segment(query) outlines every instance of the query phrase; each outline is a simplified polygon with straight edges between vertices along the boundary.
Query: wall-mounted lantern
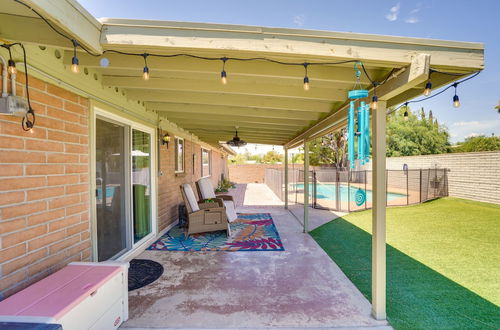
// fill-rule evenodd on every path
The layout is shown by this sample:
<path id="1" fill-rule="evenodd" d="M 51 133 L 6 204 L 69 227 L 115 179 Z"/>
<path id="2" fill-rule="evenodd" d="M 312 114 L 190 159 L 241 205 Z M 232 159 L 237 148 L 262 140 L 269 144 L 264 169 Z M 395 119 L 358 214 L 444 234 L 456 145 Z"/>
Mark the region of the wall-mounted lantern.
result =
<path id="1" fill-rule="evenodd" d="M 164 136 L 163 134 L 162 141 L 162 145 L 165 145 L 166 144 L 168 150 L 168 145 L 171 139 L 170 135 L 167 132 Z"/>

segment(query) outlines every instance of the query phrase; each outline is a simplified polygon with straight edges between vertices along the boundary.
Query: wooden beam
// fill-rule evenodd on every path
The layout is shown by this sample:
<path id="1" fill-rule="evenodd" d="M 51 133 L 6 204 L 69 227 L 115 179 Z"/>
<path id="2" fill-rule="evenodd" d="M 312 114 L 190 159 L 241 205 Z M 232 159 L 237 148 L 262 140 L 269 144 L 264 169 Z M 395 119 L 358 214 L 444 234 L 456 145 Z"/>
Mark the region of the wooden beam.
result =
<path id="1" fill-rule="evenodd" d="M 242 106 L 224 106 L 206 105 L 202 106 L 198 105 L 179 103 L 148 103 L 148 109 L 158 111 L 166 116 L 181 113 L 188 114 L 192 114 L 192 116 L 203 115 L 227 115 L 232 117 L 235 116 L 248 116 L 264 118 L 283 118 L 307 120 L 314 120 L 318 119 L 318 114 L 313 112 L 296 111 L 288 110 L 254 108 Z"/>
<path id="2" fill-rule="evenodd" d="M 239 130 L 251 132 L 282 132 L 293 136 L 301 129 L 295 127 L 275 125 L 269 126 L 264 126 L 244 124 L 238 124 Z M 208 123 L 197 124 L 187 123 L 182 126 L 186 129 L 193 130 L 202 130 L 210 132 L 212 131 L 216 132 L 221 131 L 234 131 L 235 126 L 230 124 L 221 123 L 213 122 L 206 122 Z"/>
<path id="3" fill-rule="evenodd" d="M 302 79 L 297 79 L 296 83 L 290 86 L 273 84 L 253 83 L 251 81 L 237 82 L 229 81 L 226 86 L 217 79 L 211 81 L 201 80 L 177 79 L 168 79 L 151 77 L 147 82 L 137 77 L 109 76 L 103 76 L 103 84 L 106 85 L 138 91 L 144 90 L 151 91 L 165 91 L 174 92 L 178 91 L 198 93 L 217 93 L 221 95 L 229 94 L 234 95 L 270 96 L 275 97 L 282 97 L 290 99 L 316 100 L 328 102 L 331 101 L 340 101 L 344 100 L 346 95 L 348 86 L 346 85 L 344 90 L 337 88 L 328 89 L 322 88 L 312 88 L 308 91 L 303 90 Z"/>
<path id="4" fill-rule="evenodd" d="M 387 95 L 394 97 L 401 94 L 426 80 L 429 74 L 429 66 L 430 58 L 428 54 L 418 54 L 413 57 L 411 65 L 401 70 L 395 78 L 388 80 L 384 85 L 377 87 L 377 94 L 380 100 L 387 100 Z M 345 126 L 347 122 L 347 113 L 348 102 L 330 115 L 319 121 L 285 144 L 289 148 L 293 148 L 303 143 L 305 138 L 313 139 L 320 136 L 324 135 L 327 131 Z M 371 99 L 373 91 L 369 95 L 368 99 Z M 397 90 L 397 95 L 392 91 Z"/>
<path id="5" fill-rule="evenodd" d="M 308 121 L 298 119 L 266 118 L 262 118 L 249 116 L 245 116 L 233 117 L 229 115 L 202 115 L 194 117 L 193 115 L 188 113 L 187 114 L 179 113 L 181 114 L 171 115 L 166 117 L 168 121 L 181 122 L 187 122 L 187 123 L 199 121 L 233 122 L 238 123 L 246 123 L 271 125 L 274 124 L 294 126 L 301 127 L 307 125 Z"/>
<path id="6" fill-rule="evenodd" d="M 236 95 L 216 93 L 197 93 L 182 91 L 170 92 L 172 91 L 157 91 L 127 90 L 127 97 L 146 102 L 146 107 L 149 102 L 168 102 L 207 105 L 241 106 L 244 105 L 250 107 L 259 108 L 318 112 L 331 111 L 333 102 L 320 101 L 303 99 L 292 99 L 268 96 Z"/>
<path id="7" fill-rule="evenodd" d="M 49 20 L 56 27 L 80 42 L 84 46 L 91 51 L 95 53 L 101 53 L 102 49 L 100 37 L 102 25 L 76 1 L 70 0 L 61 0 L 57 1 L 49 0 L 24 0 L 24 2 L 41 14 L 45 18 Z M 32 41 L 36 43 L 39 36 L 39 31 L 37 31 L 37 37 Z M 72 45 L 68 40 L 70 48 Z"/>

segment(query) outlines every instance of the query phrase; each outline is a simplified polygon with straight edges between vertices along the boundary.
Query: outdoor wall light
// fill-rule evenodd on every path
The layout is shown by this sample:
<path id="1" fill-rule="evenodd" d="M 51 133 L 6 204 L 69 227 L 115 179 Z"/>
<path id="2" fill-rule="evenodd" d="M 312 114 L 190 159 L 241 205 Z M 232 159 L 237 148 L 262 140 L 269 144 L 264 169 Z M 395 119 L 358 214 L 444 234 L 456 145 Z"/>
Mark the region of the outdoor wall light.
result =
<path id="1" fill-rule="evenodd" d="M 166 145 L 168 150 L 168 145 L 171 139 L 170 135 L 167 132 L 164 136 L 163 134 L 162 141 L 162 145 Z"/>

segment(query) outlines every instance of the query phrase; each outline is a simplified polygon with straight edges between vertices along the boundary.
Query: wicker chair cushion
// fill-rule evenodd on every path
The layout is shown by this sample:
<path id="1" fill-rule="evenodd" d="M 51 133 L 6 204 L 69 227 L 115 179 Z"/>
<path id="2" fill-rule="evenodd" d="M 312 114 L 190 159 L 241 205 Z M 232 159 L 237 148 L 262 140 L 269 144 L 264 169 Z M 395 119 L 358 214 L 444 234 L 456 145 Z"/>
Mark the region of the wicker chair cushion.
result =
<path id="1" fill-rule="evenodd" d="M 203 199 L 209 199 L 216 198 L 213 185 L 211 179 L 209 178 L 203 178 L 198 181 L 198 186 Z"/>
<path id="2" fill-rule="evenodd" d="M 186 183 L 182 185 L 183 190 L 190 207 L 193 213 L 194 212 L 201 210 L 200 209 L 198 205 L 197 200 L 194 193 L 192 188 L 191 185 Z"/>

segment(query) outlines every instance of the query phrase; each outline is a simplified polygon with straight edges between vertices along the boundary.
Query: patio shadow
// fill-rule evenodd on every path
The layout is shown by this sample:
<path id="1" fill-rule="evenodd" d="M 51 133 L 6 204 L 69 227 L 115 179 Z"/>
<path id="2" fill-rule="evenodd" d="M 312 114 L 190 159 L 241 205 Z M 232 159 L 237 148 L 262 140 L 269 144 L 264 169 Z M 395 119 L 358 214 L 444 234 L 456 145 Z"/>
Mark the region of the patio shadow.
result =
<path id="1" fill-rule="evenodd" d="M 479 329 L 497 328 L 500 323 L 500 308 L 471 291 L 387 244 L 387 313 L 390 324 L 396 329 Z M 311 232 L 312 236 L 364 295 L 371 301 L 371 234 L 355 226 L 342 218 L 338 218 Z"/>

